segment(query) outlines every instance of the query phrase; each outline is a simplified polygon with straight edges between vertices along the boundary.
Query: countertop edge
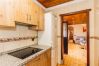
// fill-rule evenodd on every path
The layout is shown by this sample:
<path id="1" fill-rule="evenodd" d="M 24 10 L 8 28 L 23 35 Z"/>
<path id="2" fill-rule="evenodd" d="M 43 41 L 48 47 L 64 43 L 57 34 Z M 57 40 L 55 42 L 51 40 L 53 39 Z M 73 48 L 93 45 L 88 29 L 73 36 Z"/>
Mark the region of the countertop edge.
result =
<path id="1" fill-rule="evenodd" d="M 15 66 L 21 66 L 24 65 L 36 57 L 39 56 L 40 54 L 42 54 L 48 50 L 52 48 L 51 46 L 45 46 L 45 45 L 33 45 L 33 46 L 29 46 L 29 47 L 41 48 L 41 49 L 44 49 L 37 53 L 26 58 L 25 59 L 20 59 L 13 56 L 9 55 L 6 53 L 0 55 L 0 57 L 2 56 L 2 57 L 5 57 L 6 58 L 7 57 L 9 59 L 10 58 L 10 60 L 13 59 L 14 60 L 15 59 L 15 61 L 19 61 L 15 63 L 15 62 L 10 62 L 10 61 L 8 61 L 9 62 L 9 65 L 8 66 L 14 66 L 10 64 L 17 64 Z M 6 59 L 2 61 L 5 63 L 5 61 L 7 61 Z M 2 66 L 5 66 L 6 64 Z M 0 59 L 1 61 L 2 59 Z M 5 55 L 7 55 L 5 56 Z M 18 59 L 16 60 L 16 59 Z M 9 58 L 8 57 L 9 57 Z M 11 58 L 10 57 L 11 57 Z"/>

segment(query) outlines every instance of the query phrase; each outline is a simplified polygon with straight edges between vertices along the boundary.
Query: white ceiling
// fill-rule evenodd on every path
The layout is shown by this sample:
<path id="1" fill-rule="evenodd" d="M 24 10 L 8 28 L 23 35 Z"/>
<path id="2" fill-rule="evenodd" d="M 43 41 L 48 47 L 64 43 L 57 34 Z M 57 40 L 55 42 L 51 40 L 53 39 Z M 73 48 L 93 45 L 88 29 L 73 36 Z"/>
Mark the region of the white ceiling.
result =
<path id="1" fill-rule="evenodd" d="M 69 5 L 75 3 L 80 2 L 85 0 L 76 0 L 65 3 L 58 5 L 48 8 L 46 8 L 36 0 L 33 0 L 33 1 L 42 7 L 45 11 L 49 11 L 54 9 L 57 8 L 61 8 L 61 7 Z"/>

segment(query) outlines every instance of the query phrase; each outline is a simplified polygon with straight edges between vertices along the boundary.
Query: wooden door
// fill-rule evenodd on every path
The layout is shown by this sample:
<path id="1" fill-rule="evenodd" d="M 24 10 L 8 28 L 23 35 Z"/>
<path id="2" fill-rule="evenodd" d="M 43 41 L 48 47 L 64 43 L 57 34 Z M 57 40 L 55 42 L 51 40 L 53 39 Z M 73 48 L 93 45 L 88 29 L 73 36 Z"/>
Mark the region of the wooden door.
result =
<path id="1" fill-rule="evenodd" d="M 30 24 L 28 20 L 29 20 L 29 7 L 30 7 L 28 2 L 31 0 L 20 0 L 21 8 L 20 6 L 21 12 L 22 17 L 21 15 L 21 17 L 22 23 Z"/>
<path id="2" fill-rule="evenodd" d="M 43 66 L 47 66 L 45 53 L 43 53 L 42 55 L 41 53 L 41 57 L 42 61 L 41 59 L 41 65 Z"/>
<path id="3" fill-rule="evenodd" d="M 35 58 L 26 64 L 26 66 L 42 66 L 41 63 L 41 56 L 39 56 Z"/>
<path id="4" fill-rule="evenodd" d="M 23 23 L 30 24 L 28 21 L 29 19 L 29 8 L 28 1 L 30 0 L 20 0 L 21 2 L 22 7 L 21 8 L 22 12 L 21 16 L 22 14 L 22 19 Z"/>
<path id="5" fill-rule="evenodd" d="M 44 55 L 45 57 L 45 66 L 51 66 L 51 50 L 47 50 Z"/>
<path id="6" fill-rule="evenodd" d="M 13 0 L 0 0 L 0 27 L 4 26 L 5 27 L 15 27 L 15 24 L 13 20 L 14 19 L 13 14 L 13 6 L 14 8 L 13 4 Z"/>
<path id="7" fill-rule="evenodd" d="M 26 13 L 25 13 L 27 9 L 26 4 L 26 0 L 14 0 L 15 7 L 14 10 L 15 17 L 15 21 L 19 22 L 26 23 Z"/>
<path id="8" fill-rule="evenodd" d="M 38 21 L 37 17 L 38 19 L 37 10 L 37 4 L 36 4 L 30 0 L 28 0 L 28 11 L 29 9 L 28 15 L 29 23 L 33 25 L 37 25 L 37 19 Z"/>
<path id="9" fill-rule="evenodd" d="M 25 65 L 28 66 L 51 66 L 51 50 L 49 50 L 43 53 L 37 57 L 33 59 Z"/>
<path id="10" fill-rule="evenodd" d="M 44 30 L 44 11 L 40 6 L 39 9 L 39 19 L 38 26 L 39 24 L 38 29 L 40 30 Z"/>
<path id="11" fill-rule="evenodd" d="M 0 0 L 0 26 L 2 26 L 6 25 L 5 16 L 6 16 L 5 12 L 6 10 L 4 4 L 5 4 L 3 0 Z"/>
<path id="12" fill-rule="evenodd" d="M 51 66 L 51 50 L 48 50 L 47 53 L 47 66 Z"/>
<path id="13" fill-rule="evenodd" d="M 15 27 L 14 14 L 13 16 L 14 12 L 14 0 L 6 0 L 6 10 L 5 14 L 6 16 L 5 20 L 6 20 L 8 26 L 11 27 Z"/>
<path id="14" fill-rule="evenodd" d="M 31 24 L 32 24 L 31 19 L 31 17 L 32 13 L 31 15 L 32 9 L 31 10 L 32 6 L 32 1 L 30 0 L 28 0 L 27 4 L 28 2 L 28 14 L 27 12 L 28 19 L 28 23 Z"/>
<path id="15" fill-rule="evenodd" d="M 31 18 L 33 25 L 38 25 L 38 19 L 39 21 L 38 16 L 38 5 L 33 2 L 32 5 L 31 12 L 32 10 L 31 15 L 32 13 Z"/>
<path id="16" fill-rule="evenodd" d="M 21 10 L 20 6 L 21 8 L 20 3 L 21 5 L 20 0 L 15 0 L 14 3 L 15 4 L 14 13 L 15 17 L 14 15 L 15 19 L 15 21 L 22 22 L 22 16 L 21 18 L 22 15 L 20 14 L 22 13 Z"/>

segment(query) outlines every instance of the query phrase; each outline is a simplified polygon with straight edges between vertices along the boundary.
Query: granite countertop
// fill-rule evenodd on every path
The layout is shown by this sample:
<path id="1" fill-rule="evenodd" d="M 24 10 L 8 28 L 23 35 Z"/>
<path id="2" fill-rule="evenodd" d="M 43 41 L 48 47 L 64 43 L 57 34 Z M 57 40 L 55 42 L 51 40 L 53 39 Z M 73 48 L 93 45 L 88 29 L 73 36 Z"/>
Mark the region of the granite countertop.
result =
<path id="1" fill-rule="evenodd" d="M 1 55 L 0 58 L 0 66 L 21 66 L 27 63 L 27 62 L 41 54 L 52 47 L 48 46 L 38 45 L 34 45 L 29 47 L 40 48 L 44 50 L 39 51 L 41 52 L 35 53 L 35 54 L 28 57 L 24 59 L 20 59 L 10 55 L 6 54 Z"/>

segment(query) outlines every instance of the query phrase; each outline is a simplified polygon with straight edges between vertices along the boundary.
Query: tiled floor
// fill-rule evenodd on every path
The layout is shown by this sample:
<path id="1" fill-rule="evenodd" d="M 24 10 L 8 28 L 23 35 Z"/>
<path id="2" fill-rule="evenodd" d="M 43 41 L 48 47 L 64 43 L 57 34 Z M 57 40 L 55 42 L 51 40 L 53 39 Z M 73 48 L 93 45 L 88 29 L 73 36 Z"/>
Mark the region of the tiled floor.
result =
<path id="1" fill-rule="evenodd" d="M 86 60 L 87 56 L 86 52 L 87 54 L 86 49 L 81 49 L 82 46 L 77 44 L 75 44 L 71 42 L 69 42 L 69 51 L 68 55 L 64 55 L 64 65 L 57 65 L 60 66 L 86 66 L 87 61 Z"/>

